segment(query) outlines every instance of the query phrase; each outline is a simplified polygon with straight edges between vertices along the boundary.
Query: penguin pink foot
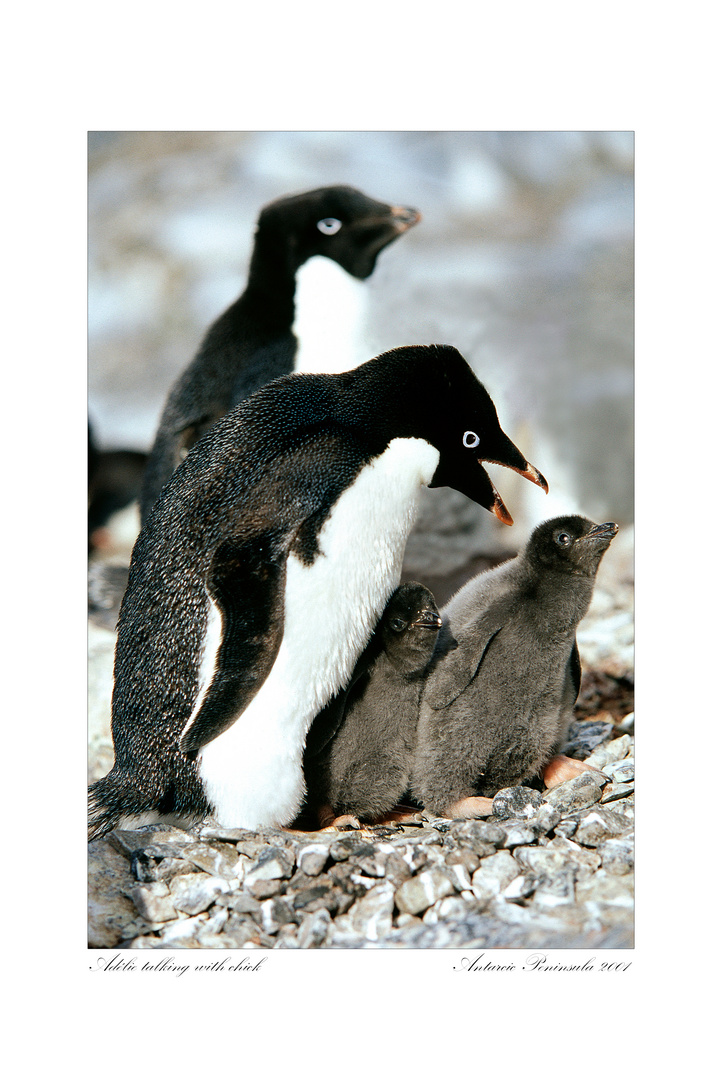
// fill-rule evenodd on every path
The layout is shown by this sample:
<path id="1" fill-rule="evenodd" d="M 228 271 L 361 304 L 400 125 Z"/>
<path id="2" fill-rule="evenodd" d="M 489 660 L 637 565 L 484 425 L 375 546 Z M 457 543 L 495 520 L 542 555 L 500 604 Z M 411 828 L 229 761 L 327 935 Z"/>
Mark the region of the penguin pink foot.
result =
<path id="1" fill-rule="evenodd" d="M 380 826 L 400 824 L 408 822 L 420 822 L 421 811 L 417 809 L 412 809 L 399 809 L 393 810 L 373 820 L 373 826 Z"/>
<path id="2" fill-rule="evenodd" d="M 351 814 L 343 814 L 333 820 L 329 825 L 324 827 L 321 831 L 335 831 L 350 828 L 356 830 L 363 829 L 362 824 L 356 816 Z"/>
<path id="3" fill-rule="evenodd" d="M 542 770 L 542 776 L 547 789 L 553 788 L 588 771 L 602 775 L 598 769 L 581 761 L 561 755 L 555 755 Z"/>
<path id="4" fill-rule="evenodd" d="M 491 816 L 493 812 L 493 799 L 481 796 L 472 796 L 458 800 L 447 807 L 443 816 L 453 819 L 464 818 L 478 818 Z"/>
<path id="5" fill-rule="evenodd" d="M 361 829 L 361 823 L 355 815 L 346 813 L 337 816 L 330 804 L 324 804 L 318 808 L 317 813 L 318 823 L 321 831 L 331 831 L 346 828 Z"/>

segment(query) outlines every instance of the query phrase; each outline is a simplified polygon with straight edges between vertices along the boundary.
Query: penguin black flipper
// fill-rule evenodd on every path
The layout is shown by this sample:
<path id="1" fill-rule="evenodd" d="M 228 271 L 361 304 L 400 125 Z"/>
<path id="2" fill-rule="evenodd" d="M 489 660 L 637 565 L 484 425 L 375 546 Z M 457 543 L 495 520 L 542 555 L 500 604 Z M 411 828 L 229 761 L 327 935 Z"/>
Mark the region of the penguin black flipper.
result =
<path id="1" fill-rule="evenodd" d="M 318 555 L 318 532 L 338 495 L 370 456 L 351 433 L 338 428 L 314 433 L 313 448 L 325 471 L 331 469 L 334 477 L 322 497 L 315 495 L 309 484 L 301 498 L 290 499 L 278 527 L 261 533 L 252 526 L 248 537 L 235 537 L 222 542 L 214 552 L 206 578 L 206 589 L 222 617 L 221 642 L 217 651 L 214 678 L 195 707 L 180 738 L 180 749 L 192 755 L 228 729 L 252 700 L 273 667 L 284 633 L 284 600 L 288 554 L 291 550 L 308 566 Z M 306 450 L 301 448 L 285 457 L 284 468 L 276 477 L 280 491 L 290 488 L 285 479 L 307 471 Z M 255 511 L 260 521 L 264 520 L 263 491 L 259 485 L 247 505 L 255 499 Z"/>
<path id="2" fill-rule="evenodd" d="M 580 656 L 577 642 L 575 638 L 567 669 L 567 689 L 571 698 L 571 706 L 575 703 L 579 695 L 581 684 L 582 672 Z"/>
<path id="3" fill-rule="evenodd" d="M 438 710 L 446 708 L 461 695 L 477 676 L 487 651 L 493 640 L 502 628 L 497 618 L 482 620 L 475 626 L 473 634 L 466 634 L 461 642 L 452 637 L 448 629 L 448 617 L 439 637 L 440 655 L 444 656 L 453 650 L 454 656 L 453 663 L 435 664 L 427 682 L 425 694 L 426 701 L 433 709 Z"/>
<path id="4" fill-rule="evenodd" d="M 193 754 L 230 727 L 266 679 L 275 661 L 283 635 L 284 621 L 283 597 L 285 584 L 285 561 L 278 559 L 279 538 L 270 534 L 244 542 L 231 539 L 221 544 L 214 554 L 207 581 L 208 594 L 221 613 L 222 626 L 213 678 L 180 739 L 180 749 L 186 753 Z"/>

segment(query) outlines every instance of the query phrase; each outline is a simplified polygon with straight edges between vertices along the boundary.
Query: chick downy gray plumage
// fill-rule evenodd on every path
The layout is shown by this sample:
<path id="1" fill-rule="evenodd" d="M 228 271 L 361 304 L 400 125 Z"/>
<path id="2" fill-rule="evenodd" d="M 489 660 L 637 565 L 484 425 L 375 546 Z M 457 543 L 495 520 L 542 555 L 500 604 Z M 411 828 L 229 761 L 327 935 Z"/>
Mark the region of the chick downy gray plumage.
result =
<path id="1" fill-rule="evenodd" d="M 326 824 L 327 807 L 337 816 L 348 815 L 359 820 L 373 821 L 392 810 L 408 788 L 415 744 L 419 707 L 424 675 L 433 653 L 442 622 L 432 593 L 420 583 L 411 582 L 399 586 L 392 595 L 367 647 L 357 663 L 349 683 L 314 720 L 308 736 L 304 762 L 309 807 L 321 812 L 321 824 Z"/>
<path id="2" fill-rule="evenodd" d="M 591 602 L 596 573 L 603 555 L 618 530 L 614 522 L 597 526 L 581 516 L 559 517 L 537 526 L 521 555 L 469 581 L 442 610 L 443 624 L 422 697 L 411 791 L 427 810 L 444 817 L 474 816 L 473 807 L 463 800 L 493 795 L 501 789 L 531 778 L 557 753 L 565 741 L 582 675 L 575 633 Z"/>

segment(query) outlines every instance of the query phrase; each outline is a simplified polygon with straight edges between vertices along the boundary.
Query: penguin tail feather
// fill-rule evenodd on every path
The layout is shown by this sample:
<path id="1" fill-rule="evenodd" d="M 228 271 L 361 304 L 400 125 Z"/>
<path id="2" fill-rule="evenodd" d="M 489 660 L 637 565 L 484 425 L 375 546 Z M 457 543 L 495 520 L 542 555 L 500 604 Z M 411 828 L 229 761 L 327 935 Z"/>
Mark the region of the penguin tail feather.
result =
<path id="1" fill-rule="evenodd" d="M 124 812 L 120 806 L 118 786 L 111 773 L 91 785 L 88 790 L 88 843 L 99 839 L 116 828 Z"/>

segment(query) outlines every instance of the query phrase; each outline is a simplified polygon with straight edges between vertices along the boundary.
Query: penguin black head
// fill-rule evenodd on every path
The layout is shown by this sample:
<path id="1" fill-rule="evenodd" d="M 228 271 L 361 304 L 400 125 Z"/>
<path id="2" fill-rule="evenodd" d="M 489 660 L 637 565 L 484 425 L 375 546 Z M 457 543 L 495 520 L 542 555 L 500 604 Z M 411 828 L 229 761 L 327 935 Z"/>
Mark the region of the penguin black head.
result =
<path id="1" fill-rule="evenodd" d="M 394 435 L 423 438 L 437 448 L 440 454 L 438 465 L 428 487 L 448 486 L 454 488 L 492 512 L 505 524 L 513 524 L 513 520 L 483 466 L 484 462 L 499 464 L 510 468 L 548 492 L 548 485 L 541 473 L 527 461 L 501 428 L 494 403 L 462 355 L 453 346 L 445 345 L 404 346 L 385 353 L 357 370 L 361 378 L 373 378 L 379 384 L 375 389 L 378 417 L 386 416 L 388 427 L 394 426 Z"/>
<path id="2" fill-rule="evenodd" d="M 385 652 L 393 660 L 402 664 L 408 672 L 425 666 L 431 657 L 442 622 L 432 593 L 424 586 L 415 582 L 407 582 L 398 587 L 388 602 L 381 619 L 379 629 Z"/>
<path id="3" fill-rule="evenodd" d="M 322 255 L 336 262 L 352 276 L 361 280 L 368 278 L 374 269 L 378 254 L 395 239 L 419 221 L 421 216 L 415 209 L 403 206 L 394 206 L 377 201 L 349 186 L 330 186 L 277 200 L 263 209 L 258 222 L 258 235 L 274 236 L 285 243 L 294 271 L 313 255 Z"/>
<path id="4" fill-rule="evenodd" d="M 555 518 L 540 524 L 531 535 L 526 550 L 526 556 L 534 563 L 547 569 L 588 577 L 594 577 L 602 557 L 619 530 L 616 523 L 608 522 L 598 525 L 583 517 L 574 515 Z"/>

